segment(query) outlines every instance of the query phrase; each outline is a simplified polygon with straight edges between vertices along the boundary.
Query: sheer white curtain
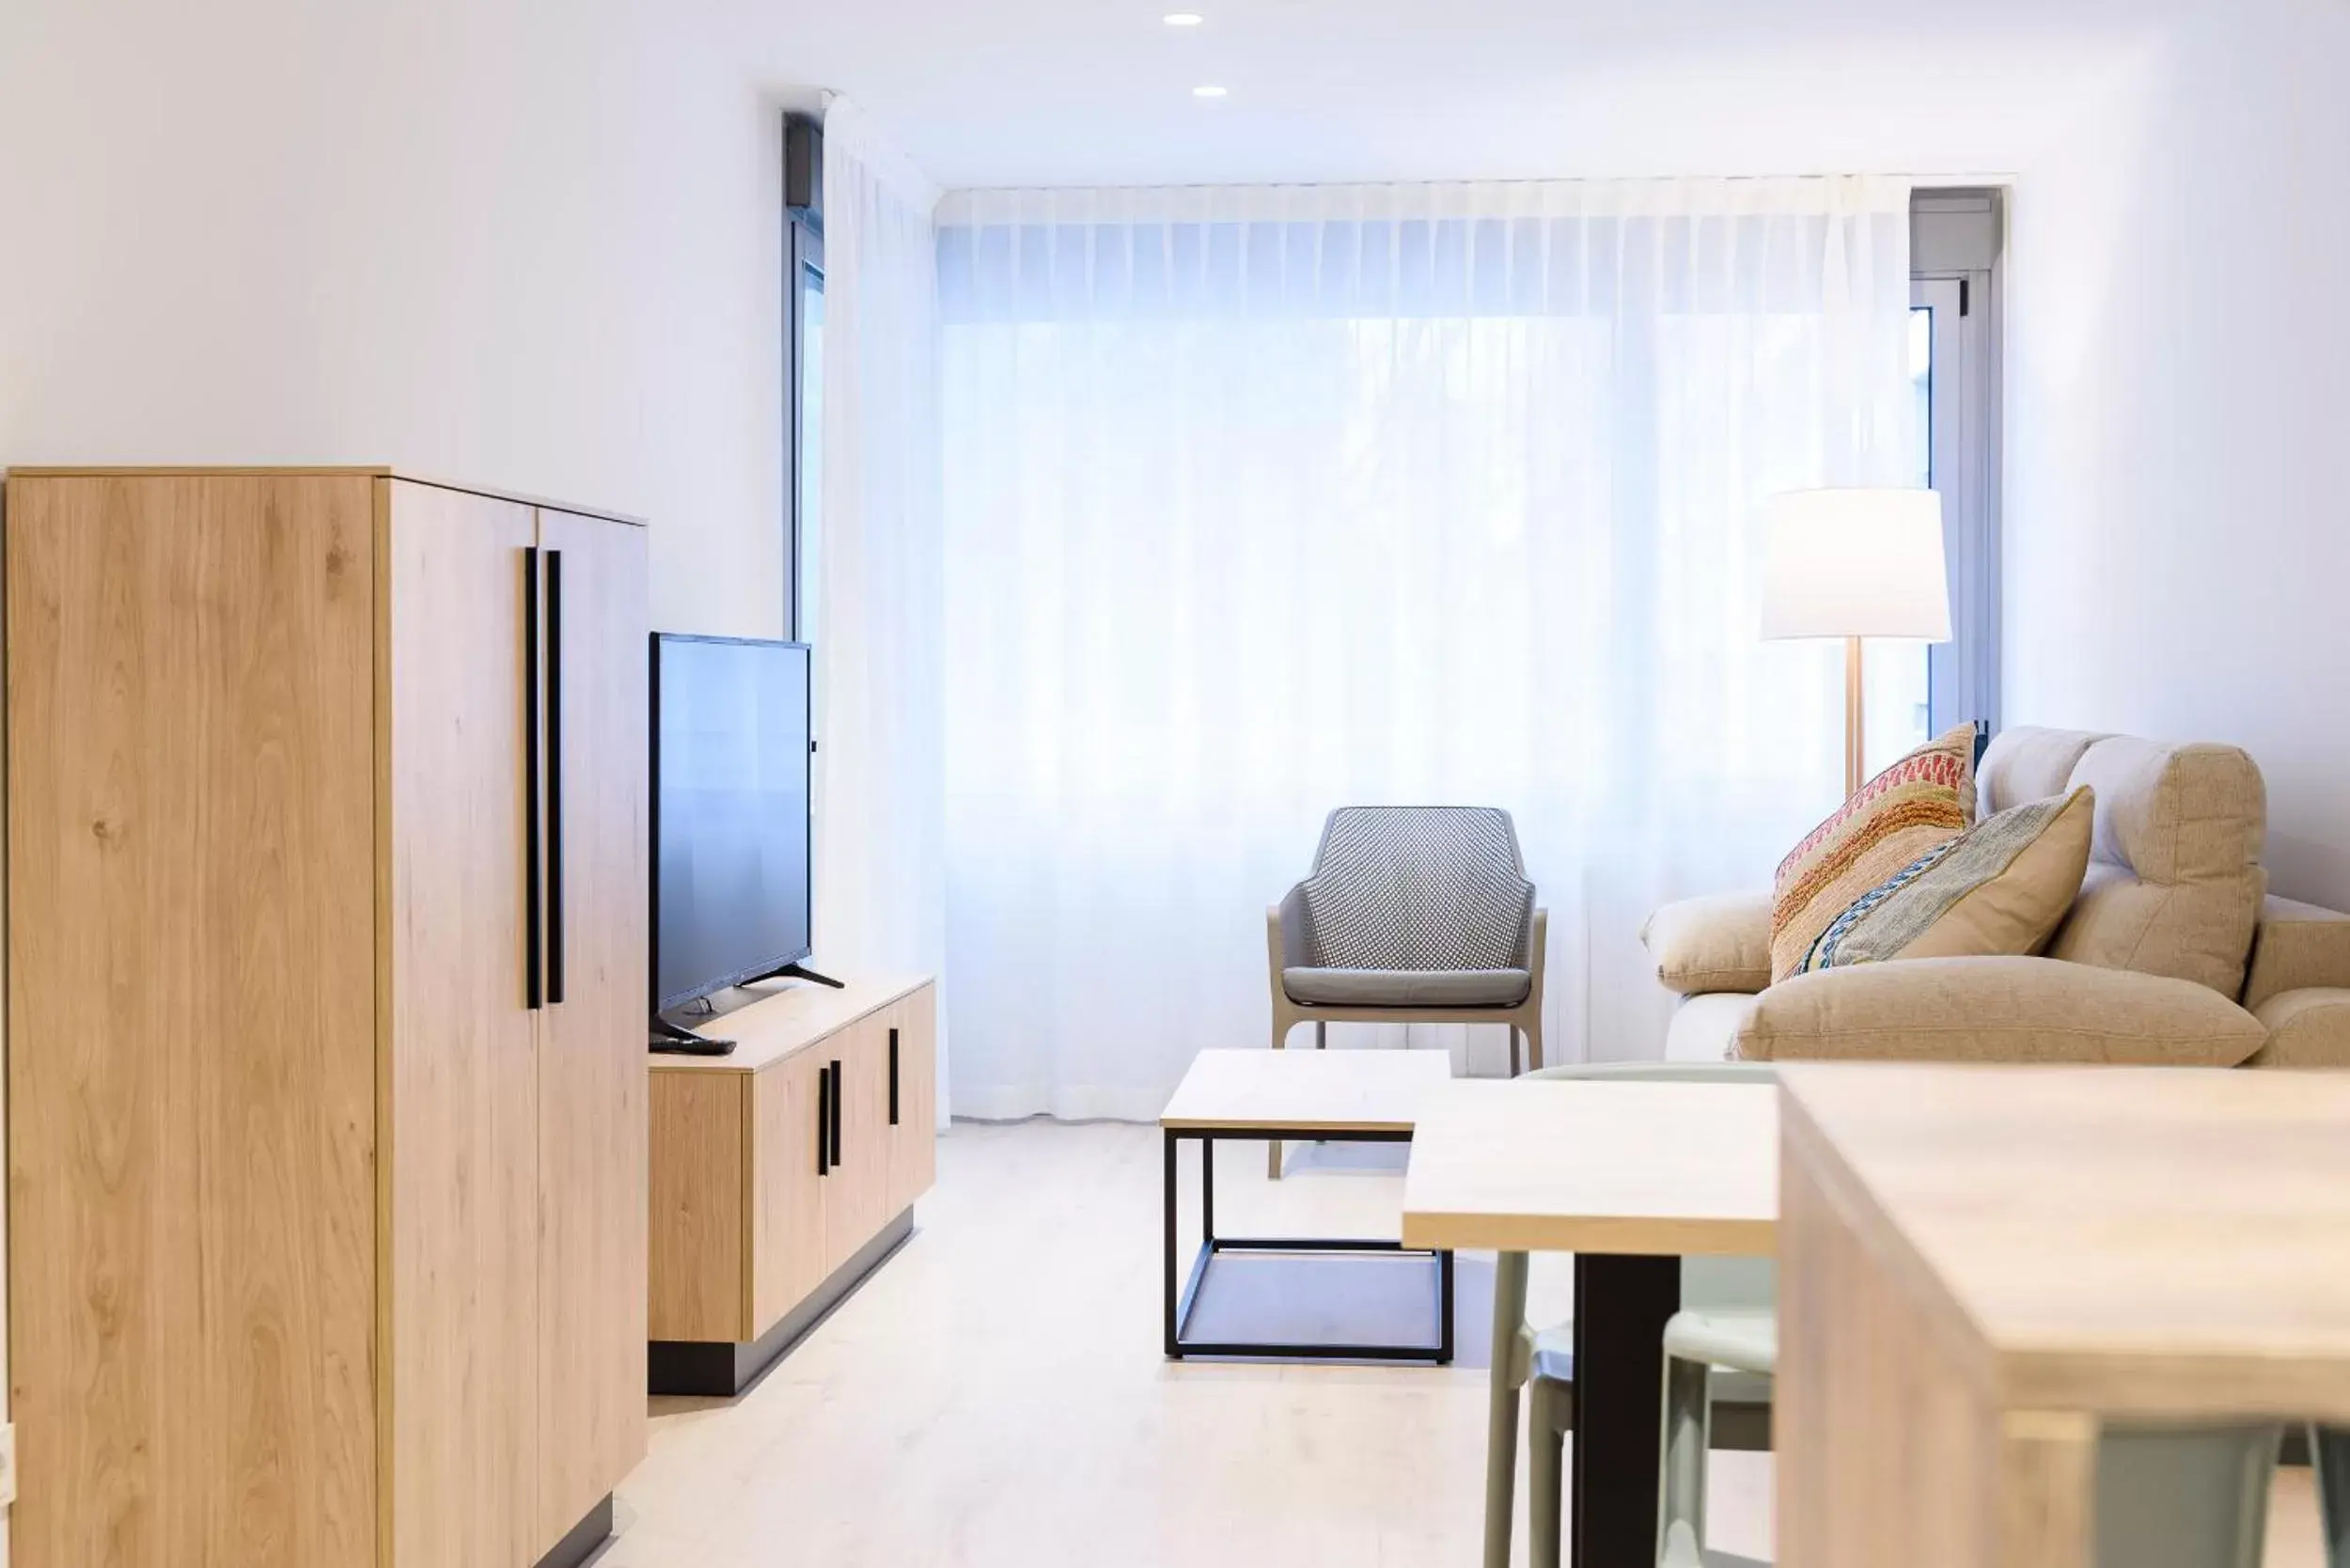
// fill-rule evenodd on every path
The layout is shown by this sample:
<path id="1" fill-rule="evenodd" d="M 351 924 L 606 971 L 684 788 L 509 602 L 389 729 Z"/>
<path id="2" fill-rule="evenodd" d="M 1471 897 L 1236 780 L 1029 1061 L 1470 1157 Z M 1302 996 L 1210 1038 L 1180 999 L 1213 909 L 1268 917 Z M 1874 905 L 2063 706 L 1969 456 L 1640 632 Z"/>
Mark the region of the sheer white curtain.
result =
<path id="1" fill-rule="evenodd" d="M 939 209 L 947 583 L 947 918 L 957 1028 L 956 1108 L 967 1114 L 1150 1117 L 1197 1049 L 1267 1040 L 1264 910 L 1307 867 L 1324 813 L 1346 803 L 1493 804 L 1512 810 L 1550 923 L 1550 1058 L 1654 1056 L 1668 1010 L 1636 942 L 1644 913 L 1662 898 L 1758 882 L 1838 794 L 1841 708 L 1833 651 L 1758 641 L 1759 509 L 1776 491 L 1828 483 L 1900 483 L 1911 471 L 1906 188 L 1895 180 L 1831 180 L 949 194 Z M 1468 1049 L 1459 1031 L 1413 1030 L 1413 1043 Z"/>
<path id="2" fill-rule="evenodd" d="M 938 971 L 943 965 L 943 592 L 938 409 L 939 343 L 932 190 L 850 101 L 835 96 L 824 114 L 825 265 L 820 519 L 813 665 L 817 691 L 815 963 L 829 970 Z"/>

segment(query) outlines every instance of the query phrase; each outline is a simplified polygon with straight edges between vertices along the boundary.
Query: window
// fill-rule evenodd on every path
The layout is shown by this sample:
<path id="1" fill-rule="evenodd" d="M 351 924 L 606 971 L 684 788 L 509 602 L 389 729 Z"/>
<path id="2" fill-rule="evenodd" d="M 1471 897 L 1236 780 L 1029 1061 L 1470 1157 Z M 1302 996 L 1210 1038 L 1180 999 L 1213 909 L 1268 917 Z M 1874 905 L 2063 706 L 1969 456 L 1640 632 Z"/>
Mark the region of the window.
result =
<path id="1" fill-rule="evenodd" d="M 1921 370 L 1920 459 L 1931 486 L 1943 496 L 1953 640 L 1925 651 L 1930 673 L 1928 732 L 1973 719 L 1999 725 L 1999 567 L 1998 332 L 2000 306 L 2001 204 L 1996 192 L 1922 191 L 1912 199 L 1912 324 L 1920 337 L 1912 364 Z"/>
<path id="2" fill-rule="evenodd" d="M 822 494 L 824 276 L 819 265 L 804 262 L 800 269 L 795 309 L 798 329 L 793 417 L 794 432 L 793 558 L 791 576 L 794 600 L 791 620 L 793 639 L 812 643 L 816 637 L 822 542 Z"/>

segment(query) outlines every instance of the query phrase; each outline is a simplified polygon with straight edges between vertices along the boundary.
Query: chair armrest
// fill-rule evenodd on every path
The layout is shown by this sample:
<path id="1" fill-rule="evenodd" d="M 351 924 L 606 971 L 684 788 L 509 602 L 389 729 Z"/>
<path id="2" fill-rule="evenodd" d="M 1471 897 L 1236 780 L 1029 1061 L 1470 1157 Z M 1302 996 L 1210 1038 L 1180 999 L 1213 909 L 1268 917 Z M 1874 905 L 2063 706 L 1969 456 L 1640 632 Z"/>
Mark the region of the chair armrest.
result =
<path id="1" fill-rule="evenodd" d="M 2246 1065 L 2262 1068 L 2350 1068 L 2350 988 L 2303 988 L 2278 994 L 2255 1008 L 2254 1015 L 2267 1031 L 2266 1042 Z"/>
<path id="2" fill-rule="evenodd" d="M 2243 994 L 2243 1005 L 2257 1012 L 2272 998 L 2298 990 L 2350 988 L 2350 915 L 2271 895 L 2264 901 L 2256 930 Z"/>
<path id="3" fill-rule="evenodd" d="M 1539 1010 L 1543 997 L 1547 945 L 1547 911 L 1537 906 L 1530 912 L 1528 935 L 1527 941 L 1526 963 L 1531 982 L 1528 999 L 1530 1004 Z"/>
<path id="4" fill-rule="evenodd" d="M 1303 884 L 1291 887 L 1278 903 L 1268 908 L 1268 950 L 1270 966 L 1277 980 L 1284 968 L 1308 966 L 1309 947 L 1307 929 L 1307 915 Z"/>
<path id="5" fill-rule="evenodd" d="M 1763 992 L 1736 1037 L 1735 1053 L 1742 1060 L 1856 1059 L 2020 1062 L 2090 1062 L 2234 1067 L 2261 1049 L 2268 1034 L 2258 1019 L 2220 994 L 2193 981 L 2040 958 L 1970 957 L 1888 961 L 1794 977 Z"/>
<path id="6" fill-rule="evenodd" d="M 1639 936 L 1655 963 L 1658 981 L 1680 996 L 1712 993 L 1759 994 L 1771 983 L 1772 969 L 1770 945 L 1773 896 L 1767 890 L 1705 896 L 1661 906 L 1643 925 Z"/>

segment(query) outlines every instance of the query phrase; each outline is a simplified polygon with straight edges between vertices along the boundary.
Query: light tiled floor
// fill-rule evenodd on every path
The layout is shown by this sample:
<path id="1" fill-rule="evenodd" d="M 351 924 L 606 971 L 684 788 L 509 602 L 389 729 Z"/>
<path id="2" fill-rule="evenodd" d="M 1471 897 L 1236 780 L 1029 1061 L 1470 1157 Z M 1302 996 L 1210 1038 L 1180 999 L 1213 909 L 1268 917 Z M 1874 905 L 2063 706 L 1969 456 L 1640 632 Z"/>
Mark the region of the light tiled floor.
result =
<path id="1" fill-rule="evenodd" d="M 1449 1369 L 1168 1364 L 1160 1356 L 1160 1142 L 1155 1128 L 1032 1124 L 959 1125 L 941 1142 L 939 1188 L 918 1207 L 916 1237 L 764 1381 L 737 1402 L 655 1400 L 650 1456 L 619 1493 L 621 1532 L 602 1568 L 1198 1568 L 1198 1564 L 1261 1563 L 1292 1568 L 1471 1568 L 1480 1555 L 1490 1262 L 1463 1261 L 1462 1361 Z M 1218 1222 L 1226 1232 L 1393 1234 L 1402 1184 L 1380 1150 L 1300 1150 L 1287 1182 L 1268 1184 L 1253 1145 L 1219 1159 Z M 1714 1545 L 1752 1558 L 1769 1556 L 1769 1457 L 1723 1453 L 1713 1468 Z M 2321 1559 L 2306 1470 L 2280 1482 L 2269 1561 L 2315 1568 Z M 1566 1315 L 1566 1272 L 1560 1259 L 1535 1261 L 1535 1314 Z"/>

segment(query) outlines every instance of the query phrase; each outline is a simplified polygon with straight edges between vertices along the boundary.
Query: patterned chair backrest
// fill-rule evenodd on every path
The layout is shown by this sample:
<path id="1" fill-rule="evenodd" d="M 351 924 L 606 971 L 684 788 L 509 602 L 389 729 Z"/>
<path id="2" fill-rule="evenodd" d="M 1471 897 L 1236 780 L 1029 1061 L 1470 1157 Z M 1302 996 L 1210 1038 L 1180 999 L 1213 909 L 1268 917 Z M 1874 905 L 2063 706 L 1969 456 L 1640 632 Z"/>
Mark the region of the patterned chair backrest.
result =
<path id="1" fill-rule="evenodd" d="M 1503 809 L 1466 808 L 1347 808 L 1330 813 L 1305 889 L 1309 957 L 1314 967 L 1360 970 L 1455 972 L 1526 967 L 1535 890 L 1526 878 L 1512 820 Z"/>

